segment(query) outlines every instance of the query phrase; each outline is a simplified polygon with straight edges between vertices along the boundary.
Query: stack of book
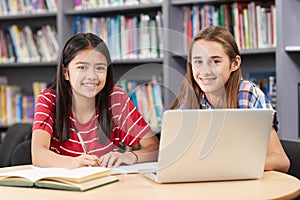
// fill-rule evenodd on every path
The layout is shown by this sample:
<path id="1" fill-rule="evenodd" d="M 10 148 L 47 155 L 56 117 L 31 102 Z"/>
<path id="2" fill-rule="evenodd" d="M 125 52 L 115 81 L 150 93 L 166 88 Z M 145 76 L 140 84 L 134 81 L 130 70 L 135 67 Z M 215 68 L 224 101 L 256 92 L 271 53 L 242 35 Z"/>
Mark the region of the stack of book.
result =
<path id="1" fill-rule="evenodd" d="M 33 187 L 40 188 L 46 188 L 64 190 L 81 191 L 85 191 L 111 183 L 118 181 L 117 177 L 111 175 L 112 172 L 111 169 L 102 167 L 82 167 L 70 170 L 63 168 L 41 168 L 33 166 L 25 166 L 24 169 L 12 168 L 8 172 L 4 172 L 0 174 L 0 185 L 5 186 Z"/>

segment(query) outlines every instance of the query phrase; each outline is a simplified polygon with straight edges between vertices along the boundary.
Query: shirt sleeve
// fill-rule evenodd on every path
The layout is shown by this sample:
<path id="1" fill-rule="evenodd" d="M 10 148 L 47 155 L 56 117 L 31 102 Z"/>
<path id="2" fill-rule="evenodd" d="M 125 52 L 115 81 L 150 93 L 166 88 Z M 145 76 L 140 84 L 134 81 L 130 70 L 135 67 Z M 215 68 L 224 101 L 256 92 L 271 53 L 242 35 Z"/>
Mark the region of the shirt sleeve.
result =
<path id="1" fill-rule="evenodd" d="M 53 133 L 53 123 L 55 107 L 56 96 L 54 91 L 50 89 L 46 89 L 39 94 L 36 101 L 35 108 L 35 112 L 33 126 L 32 131 L 39 129 L 44 130 L 50 134 L 52 137 Z"/>
<path id="2" fill-rule="evenodd" d="M 143 136 L 151 130 L 149 125 L 144 119 L 128 96 L 125 91 L 118 87 L 114 87 L 114 89 L 111 95 L 111 111 L 114 122 L 116 127 L 115 128 L 119 129 L 118 133 L 120 138 L 120 142 L 126 145 L 131 146 L 135 146 Z"/>
<path id="3" fill-rule="evenodd" d="M 277 132 L 278 130 L 279 123 L 278 120 L 278 115 L 276 111 L 274 110 L 269 101 L 269 100 L 262 90 L 253 83 L 248 81 L 242 81 L 241 84 L 238 96 L 239 108 L 256 108 L 269 109 L 273 109 L 274 111 L 273 127 L 274 127 Z"/>

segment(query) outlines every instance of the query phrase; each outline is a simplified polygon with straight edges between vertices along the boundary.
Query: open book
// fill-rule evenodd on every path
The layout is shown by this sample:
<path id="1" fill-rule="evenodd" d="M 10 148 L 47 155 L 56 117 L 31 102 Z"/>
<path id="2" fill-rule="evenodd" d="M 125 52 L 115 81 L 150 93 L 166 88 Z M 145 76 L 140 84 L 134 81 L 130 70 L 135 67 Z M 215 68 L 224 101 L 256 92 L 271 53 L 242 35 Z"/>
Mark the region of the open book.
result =
<path id="1" fill-rule="evenodd" d="M 63 168 L 43 168 L 28 166 L 28 169 L 22 169 L 0 173 L 0 185 L 7 186 L 39 187 L 66 190 L 83 191 L 88 190 L 97 187 L 114 182 L 118 180 L 115 176 L 111 176 L 111 169 L 102 167 L 83 167 L 70 170 Z"/>

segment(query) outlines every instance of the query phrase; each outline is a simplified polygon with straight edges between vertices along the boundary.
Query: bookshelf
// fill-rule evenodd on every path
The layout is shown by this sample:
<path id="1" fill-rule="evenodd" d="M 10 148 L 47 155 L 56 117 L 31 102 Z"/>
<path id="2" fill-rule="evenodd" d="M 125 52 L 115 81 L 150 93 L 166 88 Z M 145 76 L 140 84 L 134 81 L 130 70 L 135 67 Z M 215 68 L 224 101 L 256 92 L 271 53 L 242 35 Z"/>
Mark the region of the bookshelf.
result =
<path id="1" fill-rule="evenodd" d="M 60 46 L 73 34 L 73 21 L 78 16 L 109 17 L 113 17 L 118 15 L 133 16 L 138 16 L 142 13 L 152 15 L 160 11 L 163 17 L 163 57 L 159 58 L 133 59 L 114 59 L 115 76 L 116 82 L 122 78 L 147 82 L 153 74 L 161 77 L 161 82 L 163 93 L 164 107 L 168 108 L 171 104 L 175 96 L 178 92 L 185 73 L 185 65 L 187 54 L 182 41 L 188 40 L 183 28 L 184 16 L 183 7 L 199 4 L 205 4 L 218 5 L 222 3 L 232 3 L 237 1 L 215 0 L 164 0 L 158 3 L 143 4 L 137 5 L 126 5 L 88 9 L 78 10 L 74 9 L 73 1 L 58 0 L 57 11 L 49 13 L 43 13 L 12 15 L 6 15 L 0 16 L 0 29 L 7 27 L 11 24 L 16 24 L 20 26 L 27 24 L 33 27 L 42 25 L 46 23 L 55 26 L 57 31 L 57 40 Z M 276 47 L 241 49 L 242 59 L 243 76 L 247 77 L 248 72 L 263 71 L 267 72 L 276 71 L 277 91 L 277 109 L 280 119 L 280 137 L 295 140 L 299 140 L 298 134 L 299 126 L 299 122 L 298 109 L 294 109 L 298 104 L 298 97 L 297 95 L 300 71 L 300 62 L 299 58 L 300 48 L 300 41 L 296 24 L 299 24 L 299 14 L 300 0 L 274 0 L 276 7 L 276 22 L 277 42 Z M 52 81 L 55 75 L 57 61 L 52 62 L 16 63 L 0 63 L 0 75 L 4 75 L 8 77 L 9 83 L 21 85 L 26 93 L 32 93 L 31 83 L 36 80 L 41 81 Z M 257 0 L 253 2 L 271 2 Z M 241 2 L 251 2 L 249 1 L 238 1 Z"/>
<path id="2" fill-rule="evenodd" d="M 278 112 L 281 119 L 280 128 L 282 132 L 281 134 L 283 138 L 292 139 L 290 140 L 300 141 L 299 131 L 300 131 L 300 110 L 298 89 L 300 80 L 300 39 L 299 34 L 297 34 L 299 22 L 300 14 L 299 10 L 300 6 L 300 0 L 291 0 L 287 1 L 281 0 L 276 0 L 277 12 L 277 32 L 278 42 L 276 50 L 276 61 L 277 83 L 278 90 L 277 91 Z"/>
<path id="3" fill-rule="evenodd" d="M 0 62 L 0 75 L 6 76 L 8 80 L 8 84 L 13 84 L 22 85 L 22 88 L 27 95 L 32 94 L 32 87 L 31 83 L 34 81 L 45 81 L 50 82 L 55 74 L 55 70 L 56 62 L 44 62 L 43 63 L 37 62 L 15 63 L 17 62 L 7 63 Z M 40 27 L 46 23 L 56 27 L 57 17 L 57 12 L 52 12 L 50 13 L 43 13 L 21 14 L 20 15 L 14 14 L 0 15 L 0 29 L 6 29 L 13 24 L 15 24 L 22 28 L 26 25 L 30 25 L 30 26 L 35 28 Z"/>

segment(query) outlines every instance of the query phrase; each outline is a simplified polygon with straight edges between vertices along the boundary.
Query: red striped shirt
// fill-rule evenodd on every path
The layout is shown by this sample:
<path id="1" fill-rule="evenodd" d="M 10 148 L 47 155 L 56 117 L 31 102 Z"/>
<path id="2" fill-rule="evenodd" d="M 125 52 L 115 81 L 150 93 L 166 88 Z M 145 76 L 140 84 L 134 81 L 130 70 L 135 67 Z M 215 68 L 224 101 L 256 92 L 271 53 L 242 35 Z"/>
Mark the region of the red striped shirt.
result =
<path id="1" fill-rule="evenodd" d="M 111 102 L 111 107 L 108 109 L 111 111 L 113 120 L 113 127 L 112 134 L 107 143 L 102 145 L 98 141 L 98 113 L 95 113 L 94 117 L 86 123 L 82 124 L 77 121 L 70 110 L 70 138 L 63 142 L 59 142 L 53 131 L 53 127 L 55 115 L 54 109 L 55 111 L 56 94 L 54 90 L 48 89 L 41 92 L 38 97 L 35 108 L 35 113 L 33 126 L 33 130 L 38 130 L 38 129 L 47 131 L 51 137 L 50 149 L 59 154 L 71 156 L 77 156 L 83 154 L 84 152 L 82 145 L 76 133 L 73 123 L 74 121 L 87 148 L 88 153 L 96 155 L 99 157 L 111 151 L 115 151 L 119 149 L 119 142 L 121 142 L 125 145 L 132 146 L 136 145 L 145 134 L 150 131 L 150 128 L 136 108 L 126 93 L 120 88 L 115 86 L 110 94 Z"/>

